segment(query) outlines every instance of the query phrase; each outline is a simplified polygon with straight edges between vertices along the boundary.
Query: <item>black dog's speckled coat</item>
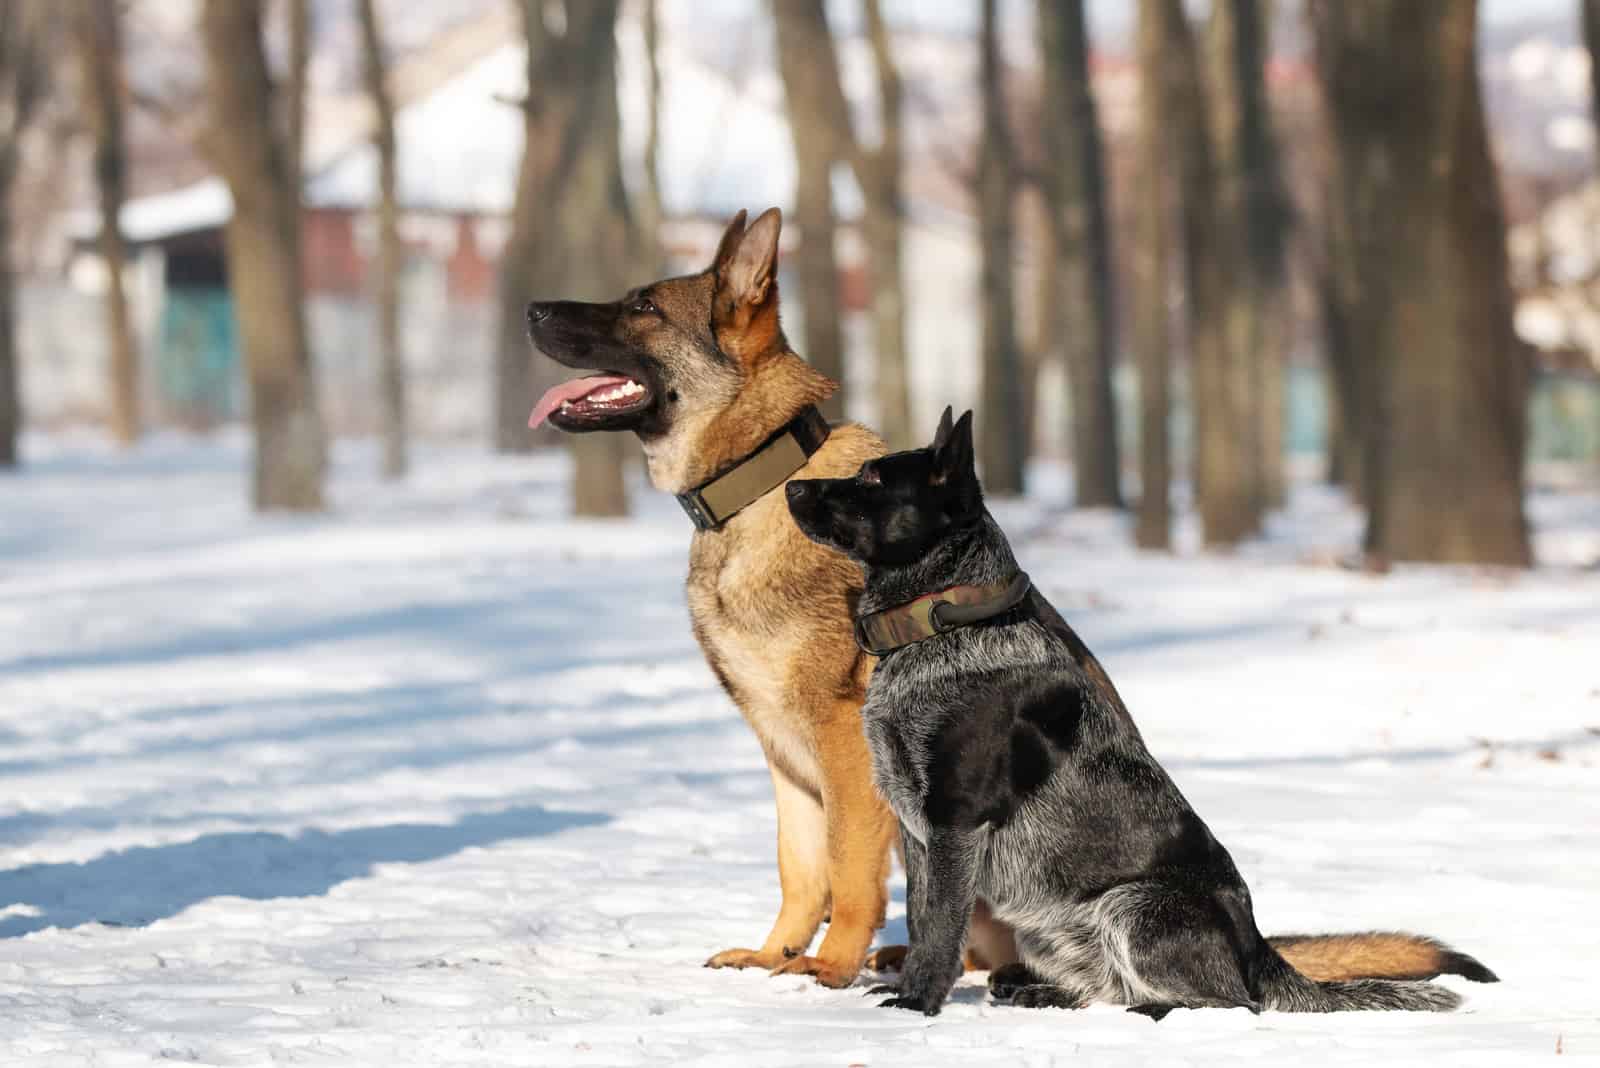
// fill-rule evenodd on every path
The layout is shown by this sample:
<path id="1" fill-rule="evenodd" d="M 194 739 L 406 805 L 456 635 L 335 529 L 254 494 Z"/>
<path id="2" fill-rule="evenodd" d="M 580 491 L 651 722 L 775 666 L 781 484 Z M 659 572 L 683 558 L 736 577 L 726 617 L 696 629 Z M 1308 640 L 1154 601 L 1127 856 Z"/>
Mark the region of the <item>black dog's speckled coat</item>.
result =
<path id="1" fill-rule="evenodd" d="M 1227 1006 L 1309 1012 L 1355 1009 L 1449 1010 L 1460 1002 L 1455 992 L 1428 982 L 1313 981 L 1291 967 L 1256 930 L 1248 889 L 1228 854 L 1150 753 L 1102 667 L 1036 588 L 1017 609 L 981 624 L 947 632 L 890 652 L 878 663 L 863 711 L 877 782 L 901 821 L 905 849 L 910 949 L 900 984 L 886 1004 L 936 1014 L 959 975 L 967 920 L 980 896 L 1015 932 L 1022 961 L 991 975 L 991 992 L 1018 1005 L 1076 1007 L 1095 1000 L 1127 1005 L 1158 1018 L 1174 1007 Z M 1007 541 L 985 508 L 973 464 L 970 412 L 952 428 L 948 410 L 932 447 L 868 461 L 856 478 L 789 482 L 789 505 L 802 531 L 863 563 L 867 582 L 858 612 L 876 612 L 955 585 L 1003 582 L 1018 571 Z M 1493 979 L 1478 962 L 1439 947 L 1463 975 Z"/>

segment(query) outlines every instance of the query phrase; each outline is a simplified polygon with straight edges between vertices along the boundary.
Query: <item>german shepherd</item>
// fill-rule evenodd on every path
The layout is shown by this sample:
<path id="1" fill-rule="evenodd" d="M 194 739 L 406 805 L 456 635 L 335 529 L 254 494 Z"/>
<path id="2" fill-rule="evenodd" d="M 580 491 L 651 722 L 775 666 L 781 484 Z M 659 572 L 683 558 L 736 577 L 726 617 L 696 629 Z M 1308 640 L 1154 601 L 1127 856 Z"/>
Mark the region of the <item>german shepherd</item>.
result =
<path id="1" fill-rule="evenodd" d="M 802 536 L 776 488 L 715 529 L 697 531 L 692 539 L 687 587 L 692 626 L 709 665 L 761 741 L 773 783 L 778 812 L 779 914 L 761 949 L 730 949 L 710 957 L 711 967 L 751 967 L 812 975 L 829 986 L 851 983 L 884 913 L 889 854 L 897 829 L 894 816 L 873 786 L 860 710 L 875 659 L 857 648 L 850 618 L 863 584 L 860 569 L 841 554 Z M 565 366 L 594 373 L 553 388 L 536 404 L 530 422 L 548 421 L 566 432 L 634 431 L 643 445 L 651 481 L 660 490 L 680 495 L 728 469 L 838 387 L 792 351 L 781 330 L 775 266 L 782 216 L 772 208 L 746 229 L 744 211 L 731 221 L 707 270 L 642 286 L 613 303 L 535 302 L 528 307 L 529 330 L 536 347 Z M 1413 973 L 1438 967 L 1434 948 L 1410 940 L 1378 950 L 1370 943 L 1310 939 L 1297 949 L 1329 978 L 1399 967 Z M 847 476 L 885 451 L 882 441 L 863 426 L 836 426 L 795 477 Z M 969 958 L 975 967 L 998 967 L 1016 959 L 1009 932 L 980 907 L 971 924 Z M 884 947 L 867 963 L 888 969 L 904 958 L 904 947 Z M 818 928 L 831 913 L 828 931 L 815 956 L 806 954 Z"/>
<path id="2" fill-rule="evenodd" d="M 1018 566 L 1006 539 L 985 507 L 974 467 L 970 411 L 953 425 L 947 409 L 931 447 L 869 460 L 853 478 L 790 480 L 785 493 L 799 528 L 818 543 L 848 555 L 865 569 L 858 630 L 864 645 L 881 654 L 863 712 L 877 784 L 899 817 L 906 866 L 910 946 L 901 981 L 884 1005 L 937 1014 L 959 974 L 969 915 L 981 897 L 1014 932 L 1021 960 L 991 973 L 991 991 L 1019 1006 L 1077 1007 L 1095 1000 L 1125 1005 L 1159 1019 L 1173 1008 L 1215 1006 L 1311 1013 L 1363 1009 L 1447 1011 L 1460 1004 L 1457 993 L 1428 981 L 1318 981 L 1291 966 L 1257 931 L 1248 889 L 1230 857 L 1150 753 L 1103 668 Z M 1366 941 L 1434 952 L 1428 970 L 1449 970 L 1483 982 L 1496 978 L 1476 960 L 1414 936 L 1381 935 Z"/>

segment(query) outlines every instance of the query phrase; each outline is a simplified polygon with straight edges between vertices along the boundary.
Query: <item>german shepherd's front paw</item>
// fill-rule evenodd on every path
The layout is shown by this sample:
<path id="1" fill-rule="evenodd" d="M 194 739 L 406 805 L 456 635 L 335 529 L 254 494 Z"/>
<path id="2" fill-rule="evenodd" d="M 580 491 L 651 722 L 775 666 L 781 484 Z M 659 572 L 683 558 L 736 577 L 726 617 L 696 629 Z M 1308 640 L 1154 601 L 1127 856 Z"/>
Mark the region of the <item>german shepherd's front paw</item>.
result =
<path id="1" fill-rule="evenodd" d="M 705 962 L 705 967 L 714 969 L 727 968 L 761 968 L 770 970 L 779 966 L 784 962 L 785 958 L 781 953 L 770 954 L 763 951 L 736 948 L 717 953 Z"/>
<path id="2" fill-rule="evenodd" d="M 909 947 L 902 945 L 891 945 L 882 947 L 869 953 L 863 965 L 868 969 L 879 972 L 899 971 L 903 969 Z"/>
<path id="3" fill-rule="evenodd" d="M 814 977 L 821 985 L 832 988 L 840 988 L 848 986 L 853 983 L 858 973 L 859 968 L 828 961 L 823 958 L 801 955 L 787 960 L 773 968 L 771 974 L 775 976 L 784 975 L 805 975 Z"/>

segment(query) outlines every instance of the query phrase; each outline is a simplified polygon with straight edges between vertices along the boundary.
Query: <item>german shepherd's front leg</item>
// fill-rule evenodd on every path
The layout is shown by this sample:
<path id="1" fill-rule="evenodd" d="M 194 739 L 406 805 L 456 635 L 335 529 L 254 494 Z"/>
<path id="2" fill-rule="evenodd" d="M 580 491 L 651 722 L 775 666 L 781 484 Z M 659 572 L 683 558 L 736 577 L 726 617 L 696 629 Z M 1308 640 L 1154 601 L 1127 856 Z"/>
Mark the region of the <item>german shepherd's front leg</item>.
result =
<path id="1" fill-rule="evenodd" d="M 929 829 L 925 850 L 906 850 L 908 869 L 908 914 L 913 932 L 903 974 L 898 985 L 898 995 L 881 1003 L 885 1007 L 904 1008 L 936 1016 L 963 970 L 962 953 L 977 895 L 976 888 L 980 831 L 935 827 Z M 919 870 L 910 872 L 913 863 Z"/>
<path id="2" fill-rule="evenodd" d="M 825 915 L 829 897 L 827 825 L 822 804 L 813 794 L 790 778 L 769 755 L 769 769 L 772 777 L 778 817 L 778 859 L 782 902 L 779 915 L 761 950 L 731 949 L 717 954 L 705 963 L 710 967 L 760 967 L 770 970 L 780 968 L 790 961 L 802 959 Z"/>
<path id="3" fill-rule="evenodd" d="M 869 750 L 860 723 L 858 702 L 841 702 L 826 732 L 827 743 L 820 753 L 824 813 L 826 820 L 827 872 L 832 899 L 828 930 L 815 956 L 798 956 L 775 970 L 777 974 L 810 974 L 827 987 L 847 987 L 860 971 L 875 931 L 882 926 L 886 912 L 889 859 L 896 827 L 894 815 L 872 784 Z"/>

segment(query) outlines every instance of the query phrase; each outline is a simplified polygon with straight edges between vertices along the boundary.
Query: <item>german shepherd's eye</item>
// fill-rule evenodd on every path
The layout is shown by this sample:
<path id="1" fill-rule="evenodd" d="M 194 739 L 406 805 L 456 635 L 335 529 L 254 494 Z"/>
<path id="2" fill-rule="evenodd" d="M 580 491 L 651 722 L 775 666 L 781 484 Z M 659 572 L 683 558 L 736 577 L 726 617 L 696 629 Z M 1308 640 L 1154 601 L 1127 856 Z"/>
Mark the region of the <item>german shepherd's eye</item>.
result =
<path id="1" fill-rule="evenodd" d="M 659 314 L 658 309 L 648 297 L 640 296 L 633 301 L 629 306 L 628 310 L 633 313 L 640 314 Z"/>
<path id="2" fill-rule="evenodd" d="M 859 480 L 866 485 L 876 486 L 881 485 L 881 476 L 878 471 L 874 468 L 867 467 L 862 469 L 859 474 Z"/>

